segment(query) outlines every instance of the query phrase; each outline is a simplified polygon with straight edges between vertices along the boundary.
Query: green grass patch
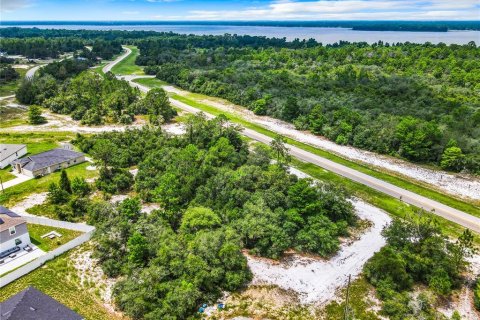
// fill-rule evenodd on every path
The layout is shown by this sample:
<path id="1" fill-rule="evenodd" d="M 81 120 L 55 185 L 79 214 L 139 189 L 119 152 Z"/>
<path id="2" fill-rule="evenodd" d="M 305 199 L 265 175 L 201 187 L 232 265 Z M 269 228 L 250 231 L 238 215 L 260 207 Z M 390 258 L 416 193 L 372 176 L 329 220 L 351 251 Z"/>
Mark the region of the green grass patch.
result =
<path id="1" fill-rule="evenodd" d="M 55 299 L 70 308 L 84 317 L 88 320 L 111 320 L 123 319 L 122 317 L 108 311 L 101 301 L 95 294 L 80 286 L 78 274 L 71 261 L 72 252 L 68 252 L 48 262 L 43 266 L 20 278 L 4 287 L 0 291 L 0 301 L 4 301 L 14 295 L 30 286 L 32 286 Z"/>
<path id="2" fill-rule="evenodd" d="M 0 204 L 9 207 L 20 201 L 29 195 L 35 193 L 47 192 L 49 185 L 53 182 L 58 182 L 60 178 L 60 171 L 58 171 L 43 177 L 32 179 L 12 187 L 5 190 L 5 192 L 0 194 Z M 75 177 L 79 177 L 87 179 L 95 177 L 97 175 L 97 171 L 86 170 L 86 167 L 91 165 L 87 162 L 65 169 L 65 170 L 72 181 Z"/>
<path id="3" fill-rule="evenodd" d="M 139 79 L 134 79 L 133 82 L 146 86 L 153 88 L 157 87 L 161 87 L 165 85 L 167 85 L 167 83 L 163 81 L 156 78 L 137 78 Z"/>
<path id="4" fill-rule="evenodd" d="M 4 182 L 14 179 L 15 177 L 14 175 L 10 173 L 11 169 L 11 168 L 9 165 L 8 167 L 0 170 L 0 179 L 3 183 Z"/>
<path id="5" fill-rule="evenodd" d="M 132 51 L 128 56 L 113 67 L 111 71 L 115 74 L 120 74 L 125 75 L 130 74 L 137 75 L 141 75 L 145 74 L 142 67 L 139 66 L 134 63 L 136 59 L 139 54 L 139 50 L 137 47 L 133 46 L 126 46 L 132 50 Z"/>
<path id="6" fill-rule="evenodd" d="M 286 138 L 287 143 L 295 146 L 312 153 L 364 173 L 421 195 L 475 216 L 480 217 L 480 206 L 460 200 L 406 180 L 381 172 L 375 170 L 366 166 L 345 159 L 323 150 L 289 138 Z M 276 133 L 269 130 L 259 125 L 254 124 L 247 121 L 238 115 L 220 110 L 219 109 L 177 94 L 171 94 L 172 98 L 192 106 L 198 109 L 216 116 L 223 114 L 227 116 L 231 121 L 242 125 L 247 128 L 251 129 L 270 137 L 276 136 Z"/>
<path id="7" fill-rule="evenodd" d="M 81 232 L 77 231 L 59 228 L 54 228 L 54 227 L 35 224 L 30 224 L 30 222 L 27 226 L 32 244 L 36 245 L 38 247 L 44 251 L 51 251 L 68 242 L 76 238 L 82 234 Z M 52 231 L 55 231 L 62 235 L 61 237 L 57 237 L 52 239 L 46 237 L 42 239 L 42 236 Z"/>

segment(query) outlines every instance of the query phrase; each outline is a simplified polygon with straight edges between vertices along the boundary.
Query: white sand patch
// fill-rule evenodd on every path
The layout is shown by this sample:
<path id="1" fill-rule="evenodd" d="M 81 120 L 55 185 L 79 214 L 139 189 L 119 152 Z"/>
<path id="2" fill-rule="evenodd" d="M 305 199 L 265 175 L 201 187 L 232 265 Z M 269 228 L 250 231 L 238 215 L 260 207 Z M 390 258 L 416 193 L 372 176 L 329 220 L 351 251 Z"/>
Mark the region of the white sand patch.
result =
<path id="1" fill-rule="evenodd" d="M 177 123 L 174 123 L 170 124 L 162 125 L 162 129 L 166 132 L 173 135 L 181 135 L 185 133 L 186 131 L 185 126 L 182 124 Z"/>
<path id="2" fill-rule="evenodd" d="M 356 199 L 352 201 L 359 218 L 368 220 L 372 222 L 372 227 L 351 245 L 343 244 L 338 254 L 329 260 L 316 259 L 303 257 L 295 254 L 290 259 L 278 262 L 271 261 L 267 259 L 258 258 L 247 255 L 248 264 L 254 276 L 252 284 L 272 284 L 284 289 L 297 292 L 302 303 L 312 303 L 323 304 L 335 298 L 337 290 L 345 285 L 350 274 L 354 280 L 360 274 L 365 263 L 386 244 L 381 232 L 384 226 L 390 223 L 391 219 L 385 212 L 362 201 Z"/>
<path id="3" fill-rule="evenodd" d="M 251 111 L 241 107 L 232 104 L 220 99 L 207 99 L 199 101 L 213 106 L 219 109 L 238 114 L 245 118 L 249 121 L 261 125 L 270 130 L 292 138 L 299 141 L 337 154 L 345 158 L 358 161 L 390 171 L 430 185 L 434 188 L 456 195 L 473 199 L 480 200 L 480 178 L 471 175 L 463 174 L 453 174 L 438 170 L 429 169 L 400 159 L 363 150 L 348 146 L 339 145 L 323 137 L 317 136 L 305 131 L 296 130 L 292 124 L 266 116 L 257 116 Z M 168 85 L 163 86 L 164 90 L 185 96 L 189 94 L 188 92 Z"/>
<path id="4" fill-rule="evenodd" d="M 106 308 L 111 312 L 116 312 L 112 298 L 112 291 L 115 284 L 115 279 L 106 277 L 99 265 L 97 259 L 92 258 L 92 251 L 77 252 L 72 255 L 72 260 L 73 265 L 77 271 L 81 285 L 88 288 L 92 286 L 98 290 Z"/>
<path id="5" fill-rule="evenodd" d="M 40 205 L 44 203 L 46 201 L 48 192 L 42 192 L 44 193 L 39 193 L 30 195 L 25 198 L 25 199 L 18 203 L 14 206 L 9 209 L 21 215 L 33 216 L 34 215 L 28 213 L 26 210 L 36 205 Z"/>
<path id="6" fill-rule="evenodd" d="M 94 166 L 92 165 L 91 165 L 90 165 L 86 167 L 86 170 L 90 171 L 94 171 L 98 169 Z"/>
<path id="7" fill-rule="evenodd" d="M 109 202 L 113 204 L 124 201 L 125 199 L 129 198 L 129 195 L 122 194 L 120 195 L 114 195 L 110 198 Z"/>
<path id="8" fill-rule="evenodd" d="M 133 169 L 129 170 L 129 172 L 134 176 L 132 177 L 136 177 L 136 176 L 138 173 L 138 168 Z"/>
<path id="9" fill-rule="evenodd" d="M 154 211 L 155 210 L 157 210 L 161 208 L 159 204 L 151 203 L 147 203 L 149 204 L 143 204 L 142 207 L 141 211 L 146 213 L 147 215 Z"/>

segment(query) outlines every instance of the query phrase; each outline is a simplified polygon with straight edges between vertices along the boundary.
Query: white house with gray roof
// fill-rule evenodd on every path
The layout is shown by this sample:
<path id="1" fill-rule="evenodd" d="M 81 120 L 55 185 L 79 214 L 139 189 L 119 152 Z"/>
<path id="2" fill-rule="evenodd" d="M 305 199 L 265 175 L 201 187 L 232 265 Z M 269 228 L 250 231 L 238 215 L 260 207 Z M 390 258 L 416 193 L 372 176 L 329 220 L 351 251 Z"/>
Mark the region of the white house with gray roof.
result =
<path id="1" fill-rule="evenodd" d="M 27 229 L 27 224 L 25 219 L 19 215 L 4 207 L 0 205 L 0 261 L 9 256 L 9 255 L 18 251 L 30 244 L 30 238 L 29 233 Z"/>
<path id="2" fill-rule="evenodd" d="M 4 169 L 5 168 L 9 165 L 15 160 L 27 154 L 27 146 L 23 144 L 0 144 L 0 169 Z"/>
<path id="3" fill-rule="evenodd" d="M 33 177 L 40 177 L 51 173 L 86 161 L 85 154 L 64 148 L 57 148 L 38 154 L 15 160 L 12 162 L 12 166 L 18 173 Z"/>

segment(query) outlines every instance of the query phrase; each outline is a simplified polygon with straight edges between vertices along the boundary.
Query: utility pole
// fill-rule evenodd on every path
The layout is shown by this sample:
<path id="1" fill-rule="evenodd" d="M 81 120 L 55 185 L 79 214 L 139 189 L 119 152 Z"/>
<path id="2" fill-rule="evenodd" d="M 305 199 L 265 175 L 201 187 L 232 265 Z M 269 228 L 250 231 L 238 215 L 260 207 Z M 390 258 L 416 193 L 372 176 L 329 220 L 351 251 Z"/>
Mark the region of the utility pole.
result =
<path id="1" fill-rule="evenodd" d="M 344 320 L 348 320 L 349 309 L 348 304 L 349 306 L 349 294 L 351 282 L 351 275 L 349 275 L 347 289 L 346 295 L 346 299 L 344 313 Z"/>
<path id="2" fill-rule="evenodd" d="M 3 182 L 0 176 L 0 183 L 2 191 L 3 194 L 4 192 Z"/>

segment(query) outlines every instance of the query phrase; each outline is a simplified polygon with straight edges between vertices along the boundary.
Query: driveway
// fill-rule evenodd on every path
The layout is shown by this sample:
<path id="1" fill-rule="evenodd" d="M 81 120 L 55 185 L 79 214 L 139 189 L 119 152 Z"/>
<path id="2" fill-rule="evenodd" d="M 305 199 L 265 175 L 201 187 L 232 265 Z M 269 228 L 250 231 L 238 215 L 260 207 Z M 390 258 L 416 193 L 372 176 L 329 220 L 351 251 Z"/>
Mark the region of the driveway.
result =
<path id="1" fill-rule="evenodd" d="M 19 184 L 27 181 L 33 179 L 33 177 L 30 177 L 25 175 L 19 174 L 15 172 L 10 172 L 17 177 L 13 179 L 3 182 L 3 190 L 4 190 L 17 185 Z M 1 190 L 1 185 L 0 188 Z"/>

